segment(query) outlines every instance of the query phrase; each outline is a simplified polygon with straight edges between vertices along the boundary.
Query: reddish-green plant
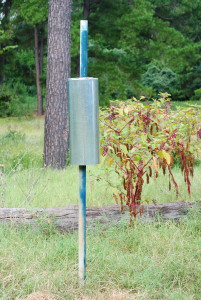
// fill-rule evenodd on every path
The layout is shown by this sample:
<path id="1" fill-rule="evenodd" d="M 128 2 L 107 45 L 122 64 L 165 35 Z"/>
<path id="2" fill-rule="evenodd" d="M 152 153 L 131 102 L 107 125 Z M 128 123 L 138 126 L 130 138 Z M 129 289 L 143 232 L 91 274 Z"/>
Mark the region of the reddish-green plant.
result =
<path id="1" fill-rule="evenodd" d="M 161 99 L 155 100 L 151 103 L 145 104 L 135 99 L 127 102 L 116 102 L 107 109 L 101 112 L 101 162 L 100 166 L 106 166 L 106 172 L 108 172 L 108 168 L 114 168 L 122 184 L 114 184 L 108 179 L 106 179 L 110 185 L 114 188 L 114 196 L 117 202 L 121 204 L 123 210 L 125 203 L 129 208 L 131 217 L 136 217 L 137 214 L 143 212 L 142 199 L 142 190 L 145 183 L 149 183 L 150 177 L 159 177 L 159 168 L 162 168 L 163 174 L 169 171 L 169 189 L 173 185 L 177 194 L 179 194 L 179 188 L 172 171 L 172 167 L 175 158 L 179 158 L 181 169 L 184 175 L 184 180 L 190 194 L 190 176 L 193 176 L 194 161 L 196 156 L 200 155 L 199 151 L 201 144 L 200 136 L 201 128 L 201 113 L 199 109 L 194 107 L 185 108 L 174 111 L 170 109 L 170 100 L 167 94 L 161 94 Z"/>

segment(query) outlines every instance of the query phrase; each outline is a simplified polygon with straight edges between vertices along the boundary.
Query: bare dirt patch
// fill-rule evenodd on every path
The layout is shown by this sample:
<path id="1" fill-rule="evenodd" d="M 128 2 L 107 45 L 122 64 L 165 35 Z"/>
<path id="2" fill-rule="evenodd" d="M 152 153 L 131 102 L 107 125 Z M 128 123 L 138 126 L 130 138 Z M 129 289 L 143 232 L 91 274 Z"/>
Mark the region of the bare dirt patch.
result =
<path id="1" fill-rule="evenodd" d="M 139 300 L 148 299 L 146 298 L 147 294 L 146 293 L 140 294 L 141 293 L 133 294 L 132 294 L 127 291 L 112 291 L 109 293 L 100 294 L 96 295 L 92 296 L 93 297 L 85 296 L 81 297 L 81 300 Z M 78 298 L 75 300 L 79 300 Z"/>
<path id="2" fill-rule="evenodd" d="M 24 298 L 18 299 L 15 300 L 62 300 L 64 299 L 60 298 L 57 296 L 50 294 L 47 292 L 36 292 L 32 293 Z"/>

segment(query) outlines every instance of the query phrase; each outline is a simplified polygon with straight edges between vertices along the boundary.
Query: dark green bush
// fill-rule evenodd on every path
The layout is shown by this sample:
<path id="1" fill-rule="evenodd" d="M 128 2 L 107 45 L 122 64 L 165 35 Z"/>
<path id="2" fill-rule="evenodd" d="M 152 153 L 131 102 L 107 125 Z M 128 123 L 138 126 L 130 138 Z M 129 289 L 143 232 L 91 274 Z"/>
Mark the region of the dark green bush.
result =
<path id="1" fill-rule="evenodd" d="M 36 97 L 32 95 L 32 94 L 28 89 L 23 83 L 18 82 L 13 85 L 8 85 L 4 84 L 0 86 L 0 117 L 17 116 L 28 115 L 33 112 L 36 107 Z"/>
<path id="2" fill-rule="evenodd" d="M 177 85 L 177 77 L 175 73 L 170 69 L 165 66 L 160 66 L 152 64 L 151 63 L 148 67 L 147 71 L 143 74 L 142 79 L 142 83 L 144 86 L 152 88 L 155 93 L 154 98 L 160 92 L 167 92 L 172 93 L 172 91 Z"/>
<path id="3" fill-rule="evenodd" d="M 5 117 L 11 115 L 11 109 L 12 105 L 11 104 L 12 100 L 14 97 L 14 95 L 10 88 L 7 85 L 3 84 L 0 88 L 0 117 Z"/>

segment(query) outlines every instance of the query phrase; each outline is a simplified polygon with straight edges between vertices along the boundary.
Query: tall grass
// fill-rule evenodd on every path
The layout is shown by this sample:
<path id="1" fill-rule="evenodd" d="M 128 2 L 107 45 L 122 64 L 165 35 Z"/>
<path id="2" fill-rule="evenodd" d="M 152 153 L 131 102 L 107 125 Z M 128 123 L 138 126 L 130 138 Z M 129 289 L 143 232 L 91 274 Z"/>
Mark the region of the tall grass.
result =
<path id="1" fill-rule="evenodd" d="M 77 204 L 78 200 L 78 167 L 71 166 L 62 171 L 40 169 L 34 168 L 20 171 L 1 177 L 0 196 L 0 202 L 4 204 L 5 207 L 26 207 L 30 208 L 45 207 L 58 207 L 73 204 Z M 158 203 L 176 201 L 188 201 L 192 202 L 201 200 L 201 185 L 197 183 L 201 181 L 201 172 L 199 167 L 197 167 L 192 182 L 192 192 L 190 196 L 188 195 L 186 186 L 183 183 L 183 177 L 180 170 L 175 170 L 175 176 L 180 188 L 181 194 L 178 198 L 173 190 L 168 190 L 168 177 L 161 174 L 156 183 L 153 179 L 144 189 L 143 196 L 144 203 L 155 201 Z M 87 171 L 87 206 L 98 206 L 111 205 L 115 203 L 111 188 L 106 183 L 104 179 L 104 173 L 96 167 L 89 167 Z"/>
<path id="2" fill-rule="evenodd" d="M 31 117 L 27 119 L 25 118 L 14 118 L 0 119 L 0 164 L 3 164 L 6 171 L 10 170 L 14 168 L 19 170 L 21 166 L 27 168 L 32 166 L 42 167 L 43 140 L 44 120 L 42 119 L 36 119 Z"/>
<path id="3" fill-rule="evenodd" d="M 87 236 L 87 280 L 84 288 L 79 288 L 77 272 L 77 254 L 78 250 L 77 239 L 77 233 L 61 235 L 52 228 L 47 226 L 43 232 L 10 228 L 1 226 L 0 237 L 0 300 L 24 299 L 26 295 L 37 292 L 38 298 L 29 298 L 40 300 L 45 299 L 41 296 L 44 292 L 55 296 L 46 299 L 110 299 L 117 300 L 136 299 L 199 300 L 200 296 L 201 283 L 200 279 L 201 273 L 201 239 L 200 235 L 201 225 L 199 217 L 195 211 L 188 219 L 184 219 L 179 225 L 172 222 L 160 222 L 149 224 L 136 223 L 133 229 L 124 223 L 117 226 L 104 227 L 104 229 L 97 225 L 93 230 L 89 230 Z"/>

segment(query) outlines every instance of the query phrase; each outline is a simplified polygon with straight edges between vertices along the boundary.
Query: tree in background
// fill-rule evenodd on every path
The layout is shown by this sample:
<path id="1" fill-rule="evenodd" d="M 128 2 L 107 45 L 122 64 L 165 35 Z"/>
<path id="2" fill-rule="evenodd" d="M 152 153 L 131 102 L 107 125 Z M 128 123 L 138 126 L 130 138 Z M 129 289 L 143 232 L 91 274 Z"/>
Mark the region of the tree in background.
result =
<path id="1" fill-rule="evenodd" d="M 72 36 L 71 51 L 71 62 L 72 77 L 79 77 L 79 20 L 88 17 L 89 25 L 89 76 L 98 77 L 100 85 L 100 105 L 107 105 L 111 99 L 125 99 L 143 95 L 149 98 L 155 97 L 160 87 L 162 92 L 170 91 L 174 100 L 200 99 L 201 84 L 200 79 L 200 71 L 201 29 L 199 25 L 201 21 L 201 0 L 192 1 L 186 0 L 100 0 L 74 0 L 72 7 L 72 21 L 71 32 Z M 39 78 L 42 84 L 43 95 L 45 95 L 46 46 L 47 28 L 41 18 L 41 14 L 48 0 L 28 0 L 24 1 L 16 0 L 5 0 L 0 6 L 0 57 L 1 63 L 0 80 L 5 86 L 0 93 L 0 101 L 5 98 L 5 92 L 12 101 L 5 115 L 15 115 L 17 106 L 19 114 L 25 113 L 21 106 L 28 105 L 33 111 L 37 92 L 35 80 L 35 70 L 34 53 L 34 25 L 36 30 L 35 42 L 38 34 L 38 48 L 36 42 L 35 53 L 39 52 L 39 65 L 42 65 L 41 61 L 44 56 L 43 73 Z M 153 72 L 151 81 L 149 75 L 152 71 L 152 66 L 158 68 L 158 72 Z M 174 77 L 173 81 L 167 79 L 170 75 Z M 44 52 L 41 49 L 44 42 Z M 47 8 L 45 18 L 47 20 Z M 159 80 L 162 73 L 163 77 Z M 163 68 L 165 72 L 161 72 Z"/>
<path id="2" fill-rule="evenodd" d="M 174 100 L 183 100 L 192 99 L 195 92 L 194 87 L 195 80 L 192 77 L 191 73 L 195 71 L 198 75 L 197 69 L 200 65 L 200 26 L 198 26 L 201 20 L 201 0 L 197 0 L 191 3 L 187 0 L 164 0 L 160 1 L 156 0 L 136 0 L 134 1 L 122 0 L 115 1 L 111 0 L 88 0 L 90 1 L 74 1 L 73 7 L 72 46 L 72 73 L 76 75 L 77 71 L 78 62 L 77 55 L 79 50 L 74 47 L 76 39 L 74 32 L 76 32 L 74 25 L 82 16 L 83 12 L 83 2 L 84 2 L 84 13 L 88 16 L 89 24 L 89 76 L 99 77 L 100 85 L 100 98 L 101 104 L 108 104 L 110 99 L 125 99 L 130 97 L 143 95 L 151 97 L 155 97 L 157 93 L 154 86 L 145 85 L 143 78 L 149 67 L 157 62 L 158 67 L 167 69 L 176 75 L 176 84 L 172 85 L 170 80 L 168 86 L 163 91 L 171 90 L 172 96 Z M 198 83 L 196 89 L 201 88 Z"/>
<path id="3" fill-rule="evenodd" d="M 66 165 L 66 157 L 68 141 L 68 124 L 67 115 L 68 111 L 67 102 L 67 78 L 70 77 L 70 34 L 71 12 L 71 0 L 49 0 L 48 32 L 48 48 L 47 71 L 46 100 L 45 136 L 44 153 L 44 165 L 50 167 L 61 169 Z"/>
<path id="4" fill-rule="evenodd" d="M 44 55 L 43 46 L 46 38 L 45 33 L 45 24 L 47 20 L 47 0 L 29 0 L 25 1 L 13 0 L 12 1 L 8 1 L 10 5 L 6 16 L 5 11 L 6 0 L 0 7 L 1 18 L 0 27 L 0 32 L 4 29 L 4 34 L 0 36 L 0 42 L 1 46 L 7 43 L 6 51 L 0 52 L 0 60 L 3 61 L 0 73 L 1 83 L 3 85 L 2 94 L 0 89 L 0 101 L 6 98 L 9 108 L 3 115 L 16 115 L 25 114 L 31 110 L 35 109 L 35 101 L 36 93 L 38 98 L 37 105 L 37 114 L 41 116 L 43 107 L 42 98 L 42 92 L 41 81 L 44 81 L 43 74 L 43 59 Z M 6 38 L 1 42 L 4 35 Z M 5 96 L 5 91 L 9 92 Z M 8 41 L 8 36 L 10 37 Z"/>
<path id="5" fill-rule="evenodd" d="M 47 19 L 47 0 L 28 0 L 24 2 L 18 0 L 14 0 L 15 5 L 18 15 L 22 17 L 26 24 L 33 26 L 34 38 L 34 44 L 35 64 L 36 76 L 37 98 L 37 115 L 39 116 L 43 114 L 43 107 L 42 90 L 40 76 L 42 75 L 43 67 L 43 54 L 44 32 L 44 26 Z M 39 37 L 39 31 L 40 33 L 40 40 Z"/>
<path id="6" fill-rule="evenodd" d="M 11 38 L 13 33 L 12 30 L 9 25 L 9 15 L 12 3 L 12 1 L 11 0 L 7 0 L 5 1 L 0 3 L 0 10 L 1 16 L 0 21 L 0 64 L 1 68 L 0 77 L 0 84 L 3 84 L 4 80 L 4 66 L 6 61 L 4 53 L 5 48 L 6 50 L 7 44 L 8 42 L 9 44 L 9 38 Z"/>

